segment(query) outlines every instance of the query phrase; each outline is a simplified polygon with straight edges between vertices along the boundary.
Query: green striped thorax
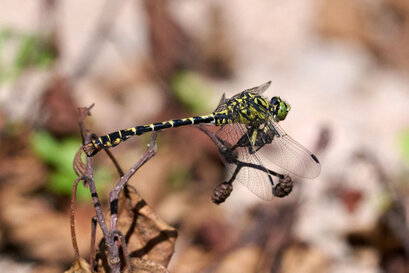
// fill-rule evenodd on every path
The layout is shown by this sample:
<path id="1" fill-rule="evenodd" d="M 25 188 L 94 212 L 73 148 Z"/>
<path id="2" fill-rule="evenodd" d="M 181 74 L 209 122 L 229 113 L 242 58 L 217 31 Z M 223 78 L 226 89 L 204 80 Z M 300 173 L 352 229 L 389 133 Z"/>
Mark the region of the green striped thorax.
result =
<path id="1" fill-rule="evenodd" d="M 243 92 L 238 96 L 231 99 L 226 105 L 227 107 L 222 111 L 215 112 L 215 125 L 223 125 L 227 123 L 256 124 L 261 124 L 272 117 L 276 123 L 277 122 L 284 120 L 290 110 L 290 106 L 283 100 L 277 96 L 274 97 L 269 101 L 260 95 L 248 92 Z"/>

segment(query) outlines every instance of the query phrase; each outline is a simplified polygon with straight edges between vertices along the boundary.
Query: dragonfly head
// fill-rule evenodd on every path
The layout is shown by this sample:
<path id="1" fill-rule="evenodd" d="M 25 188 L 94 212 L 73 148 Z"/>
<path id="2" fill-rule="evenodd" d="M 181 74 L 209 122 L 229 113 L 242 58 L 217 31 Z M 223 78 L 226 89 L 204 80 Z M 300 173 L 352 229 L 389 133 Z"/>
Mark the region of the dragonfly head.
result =
<path id="1" fill-rule="evenodd" d="M 288 104 L 279 97 L 276 96 L 272 98 L 270 102 L 271 103 L 273 116 L 275 121 L 277 122 L 281 121 L 285 119 L 287 115 L 290 110 L 291 109 L 289 104 Z"/>

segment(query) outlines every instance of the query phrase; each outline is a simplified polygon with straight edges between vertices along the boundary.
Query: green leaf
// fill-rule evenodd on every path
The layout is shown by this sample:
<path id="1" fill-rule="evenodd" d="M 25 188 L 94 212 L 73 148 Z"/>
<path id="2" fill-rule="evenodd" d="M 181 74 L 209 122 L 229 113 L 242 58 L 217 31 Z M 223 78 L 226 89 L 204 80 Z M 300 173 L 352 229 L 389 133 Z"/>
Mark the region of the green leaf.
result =
<path id="1" fill-rule="evenodd" d="M 184 188 L 188 185 L 189 177 L 190 177 L 189 170 L 184 166 L 176 166 L 170 170 L 168 177 L 168 182 L 171 189 L 180 189 Z"/>
<path id="2" fill-rule="evenodd" d="M 52 191 L 58 194 L 65 196 L 70 196 L 72 193 L 73 184 L 76 178 L 74 171 L 70 172 L 62 171 L 64 170 L 57 169 L 50 175 L 47 184 L 47 188 Z M 80 199 L 86 199 L 90 195 L 89 190 L 82 186 L 78 184 L 77 191 L 77 197 Z"/>
<path id="3" fill-rule="evenodd" d="M 50 134 L 44 131 L 39 131 L 31 134 L 31 146 L 34 151 L 43 161 L 51 166 L 53 170 L 49 177 L 47 184 L 48 189 L 60 195 L 71 196 L 73 184 L 77 176 L 73 169 L 73 160 L 77 151 L 80 147 L 80 138 L 66 138 L 60 141 L 58 141 Z M 111 183 L 112 177 L 112 173 L 103 169 L 96 169 L 94 176 L 95 180 L 98 185 L 98 189 L 102 189 Z M 81 184 L 77 188 L 77 198 L 80 200 L 90 200 L 90 191 Z"/>
<path id="4" fill-rule="evenodd" d="M 22 39 L 22 40 L 16 56 L 14 65 L 19 71 L 29 64 L 33 58 L 33 54 L 35 53 L 35 44 L 36 42 L 34 38 L 29 36 Z"/>
<path id="5" fill-rule="evenodd" d="M 196 113 L 206 113 L 212 110 L 209 104 L 209 97 L 211 97 L 212 93 L 211 89 L 205 85 L 198 75 L 192 72 L 188 71 L 183 71 L 174 76 L 171 82 L 171 85 L 173 93 L 179 101 L 180 101 L 192 111 Z"/>
<path id="6" fill-rule="evenodd" d="M 29 67 L 36 67 L 45 69 L 51 66 L 57 57 L 57 53 L 52 43 L 52 40 L 48 37 L 41 36 L 36 33 L 20 33 L 6 28 L 0 30 L 0 52 L 4 54 L 4 48 L 7 43 L 11 43 L 11 45 L 17 44 L 17 47 L 15 55 L 11 56 L 12 62 L 8 63 L 4 62 L 3 56 L 0 60 L 0 83 L 6 81 L 13 80 L 20 75 L 23 70 Z"/>
<path id="7" fill-rule="evenodd" d="M 35 153 L 46 162 L 49 164 L 54 165 L 58 164 L 58 160 L 55 158 L 59 156 L 58 147 L 59 149 L 59 145 L 57 142 L 51 135 L 44 131 L 39 131 L 31 134 L 30 139 L 31 145 Z"/>
<path id="8" fill-rule="evenodd" d="M 401 134 L 399 137 L 399 146 L 401 154 L 406 163 L 409 164 L 409 129 L 405 131 L 401 133 Z"/>

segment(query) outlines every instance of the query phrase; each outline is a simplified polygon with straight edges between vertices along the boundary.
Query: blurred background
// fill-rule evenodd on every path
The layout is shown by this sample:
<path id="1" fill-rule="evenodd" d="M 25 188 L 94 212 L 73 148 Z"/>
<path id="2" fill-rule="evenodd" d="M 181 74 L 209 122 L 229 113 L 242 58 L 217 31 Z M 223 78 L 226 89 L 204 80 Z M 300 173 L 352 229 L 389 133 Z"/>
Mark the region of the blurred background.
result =
<path id="1" fill-rule="evenodd" d="M 213 190 L 224 178 L 224 169 L 213 143 L 197 129 L 188 127 L 167 130 L 159 134 L 157 155 L 139 170 L 130 182 L 159 216 L 178 230 L 176 249 L 169 266 L 170 272 L 395 272 L 409 272 L 409 181 L 408 177 L 409 155 L 409 2 L 405 0 L 321 0 L 251 1 L 122 0 L 112 1 L 0 0 L 0 272 L 60 272 L 68 269 L 73 257 L 69 228 L 69 207 L 73 181 L 77 178 L 72 169 L 73 157 L 81 144 L 77 108 L 95 104 L 86 123 L 89 129 L 98 135 L 146 123 L 211 113 L 224 93 L 228 96 L 272 80 L 267 96 L 279 95 L 290 103 L 292 110 L 282 126 L 292 137 L 316 154 L 322 165 L 321 175 L 313 180 L 296 180 L 292 194 L 284 198 L 264 203 L 239 183 L 234 183 L 234 191 L 224 204 L 217 206 L 209 200 Z M 89 256 L 90 220 L 94 213 L 88 189 L 84 188 L 79 191 L 77 207 L 77 234 L 82 258 Z M 130 139 L 112 150 L 125 170 L 143 154 L 149 139 L 149 135 Z M 118 180 L 115 170 L 104 154 L 95 157 L 96 181 L 101 198 L 106 202 L 109 191 Z"/>

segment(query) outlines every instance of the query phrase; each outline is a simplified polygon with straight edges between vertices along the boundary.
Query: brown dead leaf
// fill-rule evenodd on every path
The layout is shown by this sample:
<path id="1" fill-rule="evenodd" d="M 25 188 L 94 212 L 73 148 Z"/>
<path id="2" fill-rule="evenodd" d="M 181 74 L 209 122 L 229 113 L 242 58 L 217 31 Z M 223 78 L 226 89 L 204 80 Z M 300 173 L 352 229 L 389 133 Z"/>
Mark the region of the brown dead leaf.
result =
<path id="1" fill-rule="evenodd" d="M 1 160 L 0 165 L 0 188 L 2 193 L 7 192 L 4 197 L 8 203 L 12 200 L 14 195 L 20 195 L 37 190 L 45 184 L 47 171 L 44 165 L 40 163 L 36 157 L 34 157 L 32 153 L 24 150 L 11 154 L 4 150 L 0 155 L 4 160 Z M 8 143 L 3 143 L 6 145 L 12 147 L 12 145 L 8 145 Z"/>
<path id="2" fill-rule="evenodd" d="M 79 259 L 75 261 L 69 270 L 65 271 L 65 273 L 91 273 L 92 271 L 90 266 L 84 259 L 80 257 Z"/>
<path id="3" fill-rule="evenodd" d="M 169 273 L 169 271 L 163 266 L 154 262 L 143 259 L 133 259 L 131 263 L 131 269 L 129 270 L 124 271 L 124 272 L 129 273 L 135 272 L 140 273 L 153 273 L 151 272 L 158 273 Z"/>
<path id="4" fill-rule="evenodd" d="M 74 101 L 72 97 L 71 87 L 66 79 L 62 77 L 57 76 L 54 80 L 50 85 L 43 99 L 43 108 L 46 112 L 51 118 L 46 121 L 45 126 L 49 131 L 57 135 L 62 135 L 66 134 L 75 133 L 78 131 L 78 113 Z"/>
<path id="5" fill-rule="evenodd" d="M 1 206 L 5 209 L 1 210 L 0 220 L 4 225 L 7 231 L 6 237 L 10 244 L 18 246 L 27 256 L 47 262 L 61 263 L 66 262 L 73 256 L 72 246 L 69 229 L 69 221 L 67 213 L 59 213 L 52 208 L 43 200 L 32 199 L 14 196 L 13 205 L 8 205 L 1 202 Z M 77 238 L 79 242 L 88 242 L 89 238 L 89 222 L 83 221 L 78 221 L 77 229 L 86 231 L 77 234 Z M 90 245 L 82 243 L 80 246 L 80 252 L 84 253 L 88 251 Z M 89 213 L 87 212 L 89 220 Z"/>
<path id="6" fill-rule="evenodd" d="M 192 245 L 187 248 L 180 253 L 178 258 L 173 265 L 172 272 L 184 273 L 197 272 L 201 272 L 215 259 L 214 255 L 203 249 L 203 248 Z"/>
<path id="7" fill-rule="evenodd" d="M 131 257 L 138 258 L 144 258 L 166 267 L 174 251 L 175 242 L 177 235 L 177 231 L 160 219 L 146 203 L 135 191 L 130 191 L 129 200 L 120 213 L 119 220 L 119 229 L 123 231 L 127 241 L 128 251 Z"/>
<path id="8" fill-rule="evenodd" d="M 295 244 L 287 249 L 284 254 L 283 259 L 281 265 L 281 272 L 286 273 L 296 273 L 300 272 L 307 273 L 318 273 L 323 272 L 323 273 L 328 271 L 329 261 L 328 257 L 320 251 L 302 244 Z"/>
<path id="9" fill-rule="evenodd" d="M 258 246 L 252 245 L 254 246 L 247 246 L 237 249 L 224 258 L 221 264 L 216 271 L 217 273 L 230 272 L 241 273 L 254 272 L 256 271 L 257 265 L 261 255 L 261 251 Z"/>
<path id="10" fill-rule="evenodd" d="M 0 166 L 0 205 L 2 209 L 0 212 L 0 224 L 4 230 L 5 238 L 6 243 L 17 247 L 27 256 L 44 261 L 67 261 L 67 257 L 72 254 L 71 245 L 68 229 L 64 228 L 67 224 L 67 215 L 56 211 L 50 205 L 50 203 L 39 195 L 32 194 L 37 190 L 43 186 L 46 181 L 46 171 L 43 165 L 38 162 L 31 154 L 24 152 L 19 152 L 15 155 L 6 155 L 6 160 L 1 161 Z"/>
<path id="11" fill-rule="evenodd" d="M 135 190 L 129 187 L 128 198 L 123 194 L 121 195 L 119 205 L 118 229 L 124 234 L 132 266 L 146 267 L 153 266 L 166 268 L 173 253 L 177 232 L 174 228 L 168 225 L 157 216 L 141 197 L 137 194 Z M 103 248 L 98 251 L 104 253 Z M 161 271 L 153 271 L 156 272 L 163 272 Z"/>

